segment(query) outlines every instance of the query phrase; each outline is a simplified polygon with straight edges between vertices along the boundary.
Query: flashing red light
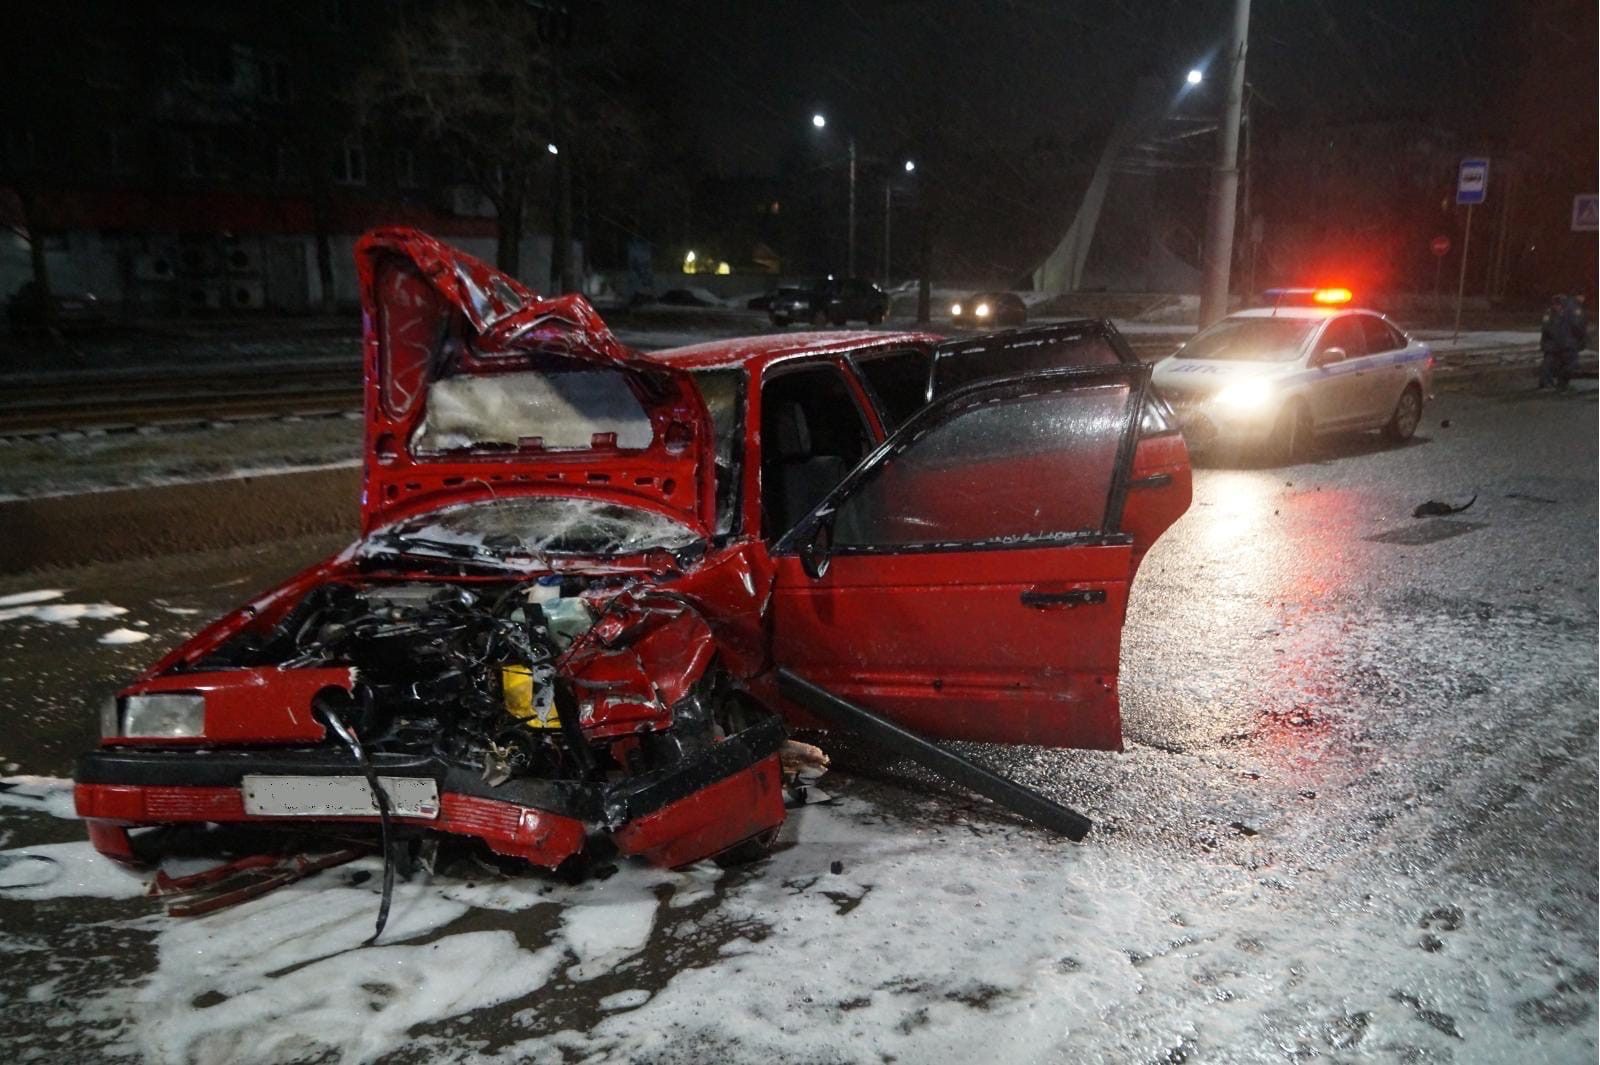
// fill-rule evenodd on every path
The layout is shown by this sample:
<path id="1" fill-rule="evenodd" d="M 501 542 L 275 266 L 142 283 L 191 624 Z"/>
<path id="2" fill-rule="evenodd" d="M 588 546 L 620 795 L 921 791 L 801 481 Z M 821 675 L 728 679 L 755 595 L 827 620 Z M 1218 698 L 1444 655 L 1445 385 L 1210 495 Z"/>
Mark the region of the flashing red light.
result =
<path id="1" fill-rule="evenodd" d="M 1348 288 L 1338 287 L 1317 289 L 1313 294 L 1314 302 L 1324 305 L 1336 305 L 1348 303 L 1352 300 L 1353 294 Z"/>

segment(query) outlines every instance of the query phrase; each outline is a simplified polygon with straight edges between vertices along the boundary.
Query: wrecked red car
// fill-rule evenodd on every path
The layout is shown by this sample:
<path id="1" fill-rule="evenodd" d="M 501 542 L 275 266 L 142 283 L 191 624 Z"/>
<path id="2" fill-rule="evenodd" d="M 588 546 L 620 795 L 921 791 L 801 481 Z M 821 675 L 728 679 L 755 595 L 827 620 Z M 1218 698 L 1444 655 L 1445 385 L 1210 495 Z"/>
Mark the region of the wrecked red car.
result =
<path id="1" fill-rule="evenodd" d="M 139 858 L 137 827 L 199 822 L 458 834 L 539 866 L 556 869 L 607 837 L 618 851 L 671 867 L 770 840 L 785 816 L 779 752 L 789 730 L 823 723 L 780 689 L 779 676 L 796 677 L 926 738 L 1119 749 L 1118 658 L 1127 595 L 1142 555 L 1190 503 L 1190 474 L 1183 442 L 1142 366 L 1107 322 L 1083 321 L 946 342 L 925 333 L 784 333 L 639 355 L 618 342 L 583 298 L 541 299 L 510 278 L 416 231 L 382 228 L 357 245 L 364 319 L 365 433 L 361 537 L 351 546 L 213 623 L 124 688 L 104 719 L 102 744 L 78 762 L 75 801 L 97 849 L 118 860 Z"/>

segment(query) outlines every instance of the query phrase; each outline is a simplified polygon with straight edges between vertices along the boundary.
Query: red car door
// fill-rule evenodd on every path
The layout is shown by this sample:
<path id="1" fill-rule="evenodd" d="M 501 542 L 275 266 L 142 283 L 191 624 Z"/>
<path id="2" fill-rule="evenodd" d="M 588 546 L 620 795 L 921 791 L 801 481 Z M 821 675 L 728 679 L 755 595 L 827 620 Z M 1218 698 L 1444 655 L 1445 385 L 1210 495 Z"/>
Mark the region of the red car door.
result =
<path id="1" fill-rule="evenodd" d="M 863 461 L 815 510 L 773 548 L 777 566 L 772 612 L 775 663 L 929 737 L 1111 749 L 1122 746 L 1117 687 L 1121 627 L 1133 562 L 1132 539 L 1119 528 L 1148 370 L 1120 364 L 1052 371 L 961 387 L 926 407 Z"/>

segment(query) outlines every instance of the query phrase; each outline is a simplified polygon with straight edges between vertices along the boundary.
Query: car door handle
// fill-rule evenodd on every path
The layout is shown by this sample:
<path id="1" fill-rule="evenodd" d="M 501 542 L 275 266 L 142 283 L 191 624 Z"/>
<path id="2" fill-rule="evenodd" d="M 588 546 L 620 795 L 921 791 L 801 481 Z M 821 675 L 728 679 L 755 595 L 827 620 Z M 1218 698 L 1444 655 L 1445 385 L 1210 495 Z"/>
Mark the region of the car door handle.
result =
<path id="1" fill-rule="evenodd" d="M 1074 607 L 1078 605 L 1102 604 L 1106 602 L 1106 591 L 1102 588 L 1078 589 L 1056 592 L 1046 592 L 1035 588 L 1022 591 L 1020 598 L 1022 605 L 1038 609 L 1047 609 L 1053 607 Z"/>
<path id="2" fill-rule="evenodd" d="M 1129 481 L 1127 486 L 1129 490 L 1162 488 L 1170 485 L 1174 477 L 1169 473 L 1160 473 Z"/>

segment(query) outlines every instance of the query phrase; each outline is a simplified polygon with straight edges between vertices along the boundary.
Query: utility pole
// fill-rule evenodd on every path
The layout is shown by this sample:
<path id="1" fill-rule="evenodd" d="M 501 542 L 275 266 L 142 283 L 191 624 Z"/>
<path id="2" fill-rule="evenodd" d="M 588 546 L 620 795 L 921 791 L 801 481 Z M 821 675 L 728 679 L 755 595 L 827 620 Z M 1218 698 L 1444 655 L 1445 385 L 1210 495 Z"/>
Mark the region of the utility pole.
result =
<path id="1" fill-rule="evenodd" d="M 856 276 L 856 190 L 857 164 L 856 143 L 853 134 L 848 140 L 849 163 L 848 247 L 847 256 L 847 276 L 852 277 Z"/>
<path id="2" fill-rule="evenodd" d="M 883 286 L 886 292 L 891 285 L 891 271 L 890 264 L 891 242 L 892 177 L 886 177 L 884 189 L 884 226 L 882 264 Z"/>
<path id="3" fill-rule="evenodd" d="M 1229 287 L 1239 174 L 1237 169 L 1240 121 L 1244 84 L 1249 20 L 1250 0 L 1235 0 L 1234 18 L 1228 53 L 1228 76 L 1226 105 L 1220 130 L 1218 159 L 1213 177 L 1206 235 L 1199 324 L 1203 328 L 1227 314 Z"/>

